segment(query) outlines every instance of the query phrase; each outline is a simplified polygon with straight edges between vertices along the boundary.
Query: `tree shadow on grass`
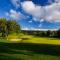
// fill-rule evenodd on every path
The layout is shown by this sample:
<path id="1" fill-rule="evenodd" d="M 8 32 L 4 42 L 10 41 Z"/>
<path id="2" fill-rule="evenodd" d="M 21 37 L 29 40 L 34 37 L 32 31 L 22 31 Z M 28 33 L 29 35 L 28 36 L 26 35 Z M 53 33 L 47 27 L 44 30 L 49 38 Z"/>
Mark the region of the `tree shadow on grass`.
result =
<path id="1" fill-rule="evenodd" d="M 7 53 L 7 54 L 23 54 L 23 55 L 44 54 L 44 55 L 53 55 L 53 56 L 60 56 L 60 46 L 57 45 L 48 45 L 48 44 L 33 44 L 33 43 L 2 43 L 2 42 L 0 42 L 0 58 L 1 58 L 1 55 L 2 53 Z M 9 57 L 10 59 L 11 60 L 11 57 Z M 18 60 L 17 58 L 16 60 Z M 4 54 L 3 57 L 4 57 Z M 13 59 L 13 58 L 12 58 Z M 1 59 L 0 60 L 1 60 Z M 15 60 L 15 59 L 14 59 Z"/>
<path id="2" fill-rule="evenodd" d="M 7 55 L 9 54 L 4 55 L 6 54 L 0 54 L 0 60 L 22 60 L 24 59 L 13 57 Z"/>

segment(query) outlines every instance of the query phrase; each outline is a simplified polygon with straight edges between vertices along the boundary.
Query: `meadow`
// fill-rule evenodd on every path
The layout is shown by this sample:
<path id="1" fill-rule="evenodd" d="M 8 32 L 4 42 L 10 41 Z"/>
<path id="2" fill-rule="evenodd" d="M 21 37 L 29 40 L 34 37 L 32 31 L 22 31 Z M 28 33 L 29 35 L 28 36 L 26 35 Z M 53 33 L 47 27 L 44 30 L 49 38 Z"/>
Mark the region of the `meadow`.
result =
<path id="1" fill-rule="evenodd" d="M 7 38 L 7 41 L 14 42 L 27 43 L 31 43 L 44 44 L 49 44 L 56 45 L 60 45 L 60 39 L 58 38 L 54 38 L 42 37 L 38 37 L 33 35 L 29 35 L 19 34 L 18 35 L 14 34 L 13 35 L 9 35 Z"/>
<path id="2" fill-rule="evenodd" d="M 45 38 L 41 37 L 36 37 L 31 35 L 27 35 L 19 34 L 20 35 L 12 34 L 14 35 L 10 35 L 6 38 L 8 39 L 4 38 L 6 39 L 0 38 L 0 60 L 12 60 L 10 59 L 17 60 L 60 60 L 60 39 L 53 38 L 49 38 L 43 37 Z"/>

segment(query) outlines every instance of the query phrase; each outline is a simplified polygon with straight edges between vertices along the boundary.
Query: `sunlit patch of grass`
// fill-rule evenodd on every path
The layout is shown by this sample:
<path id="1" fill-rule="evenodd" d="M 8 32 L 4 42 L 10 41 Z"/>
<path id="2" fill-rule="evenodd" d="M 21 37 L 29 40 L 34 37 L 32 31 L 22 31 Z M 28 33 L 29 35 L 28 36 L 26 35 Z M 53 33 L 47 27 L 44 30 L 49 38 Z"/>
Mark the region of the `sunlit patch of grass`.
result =
<path id="1" fill-rule="evenodd" d="M 37 37 L 30 35 L 18 34 L 12 34 L 8 36 L 7 39 L 9 41 L 14 42 L 27 43 L 32 43 L 45 44 L 49 44 L 60 45 L 60 39 L 54 38 L 41 37 Z"/>
<path id="2" fill-rule="evenodd" d="M 28 38 L 28 39 L 21 41 L 24 43 L 32 43 L 45 44 L 51 44 L 60 45 L 60 39 L 54 38 L 42 37 L 36 37 L 28 35 L 24 35 L 20 38 Z"/>
<path id="3" fill-rule="evenodd" d="M 52 38 L 54 39 L 46 38 L 38 37 L 34 37 L 28 40 L 24 40 L 24 42 L 30 43 L 34 43 L 43 44 L 51 44 L 60 45 L 60 39 L 56 39 Z"/>
<path id="4" fill-rule="evenodd" d="M 28 40 L 32 38 L 33 37 L 29 35 L 19 34 L 10 34 L 9 36 L 8 34 L 7 40 L 12 41 L 17 41 L 15 42 L 19 41 L 18 42 L 22 40 L 27 40 L 28 38 Z"/>

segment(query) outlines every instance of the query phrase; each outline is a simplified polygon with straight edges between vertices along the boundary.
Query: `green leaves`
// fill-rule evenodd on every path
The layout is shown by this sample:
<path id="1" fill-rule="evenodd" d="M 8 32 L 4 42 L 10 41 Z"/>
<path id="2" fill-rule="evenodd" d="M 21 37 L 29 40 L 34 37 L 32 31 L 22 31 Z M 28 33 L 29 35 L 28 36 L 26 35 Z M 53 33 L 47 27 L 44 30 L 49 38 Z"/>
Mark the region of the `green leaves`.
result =
<path id="1" fill-rule="evenodd" d="M 15 33 L 19 33 L 20 31 L 20 25 L 14 20 L 7 20 L 4 18 L 0 18 L 0 31 L 2 34 L 2 36 L 7 36 L 8 34 Z"/>

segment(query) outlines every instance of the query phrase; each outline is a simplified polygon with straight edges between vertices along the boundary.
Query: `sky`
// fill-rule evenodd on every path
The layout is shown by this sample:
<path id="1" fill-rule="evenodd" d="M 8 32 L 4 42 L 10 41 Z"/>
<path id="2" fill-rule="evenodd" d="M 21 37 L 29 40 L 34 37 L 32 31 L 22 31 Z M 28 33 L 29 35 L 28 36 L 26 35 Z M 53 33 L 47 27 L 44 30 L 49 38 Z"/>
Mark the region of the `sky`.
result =
<path id="1" fill-rule="evenodd" d="M 60 27 L 60 0 L 0 0 L 0 18 L 6 18 L 8 20 L 16 20 L 18 23 L 19 25 L 20 23 L 21 29 L 26 30 L 30 29 L 28 30 L 40 29 L 59 29 Z"/>

